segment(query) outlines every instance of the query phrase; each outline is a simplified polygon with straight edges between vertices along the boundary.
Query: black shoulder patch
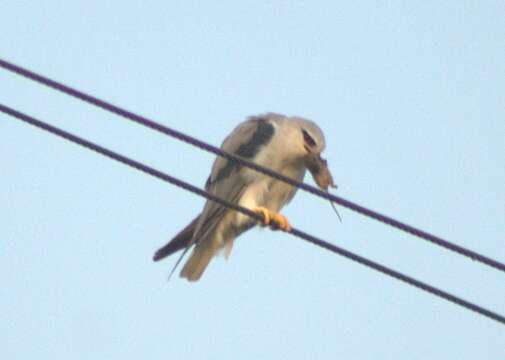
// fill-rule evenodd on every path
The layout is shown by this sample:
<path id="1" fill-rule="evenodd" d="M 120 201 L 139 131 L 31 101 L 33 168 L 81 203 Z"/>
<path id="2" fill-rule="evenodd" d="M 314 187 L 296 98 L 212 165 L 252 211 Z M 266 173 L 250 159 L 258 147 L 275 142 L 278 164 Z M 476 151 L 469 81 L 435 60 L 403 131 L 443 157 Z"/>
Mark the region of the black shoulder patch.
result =
<path id="1" fill-rule="evenodd" d="M 258 119 L 258 126 L 256 130 L 249 141 L 243 144 L 239 147 L 235 153 L 240 156 L 246 158 L 252 158 L 259 152 L 260 148 L 269 142 L 272 137 L 274 133 L 274 126 L 264 119 Z"/>
<path id="2" fill-rule="evenodd" d="M 240 145 L 234 154 L 247 159 L 255 158 L 254 157 L 260 150 L 260 149 L 270 141 L 274 134 L 274 126 L 266 120 L 261 118 L 257 120 L 258 126 L 257 128 L 247 143 Z M 233 170 L 238 170 L 241 166 L 241 165 L 229 160 L 228 160 L 225 166 L 221 168 L 216 177 L 212 183 L 215 183 L 229 176 Z M 208 185 L 210 185 L 211 181 L 208 181 Z"/>
<path id="3" fill-rule="evenodd" d="M 205 190 L 209 190 L 209 188 L 212 182 L 211 181 L 211 176 L 209 176 L 206 181 L 205 186 Z"/>

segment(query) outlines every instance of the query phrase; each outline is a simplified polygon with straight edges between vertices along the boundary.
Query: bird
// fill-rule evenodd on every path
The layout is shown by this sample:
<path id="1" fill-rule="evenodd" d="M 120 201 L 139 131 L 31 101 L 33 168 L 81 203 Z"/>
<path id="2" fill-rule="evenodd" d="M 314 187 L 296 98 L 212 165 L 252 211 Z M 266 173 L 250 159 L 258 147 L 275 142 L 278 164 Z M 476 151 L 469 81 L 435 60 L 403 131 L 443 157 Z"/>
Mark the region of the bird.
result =
<path id="1" fill-rule="evenodd" d="M 201 213 L 165 245 L 158 249 L 153 256 L 153 261 L 159 261 L 180 250 L 184 251 L 174 267 L 173 272 L 187 251 L 193 247 L 191 254 L 180 272 L 180 277 L 192 282 L 199 280 L 213 257 L 222 252 L 228 259 L 236 238 L 256 225 L 269 226 L 274 230 L 291 231 L 291 225 L 287 218 L 279 212 L 283 206 L 290 202 L 297 191 L 296 187 L 244 166 L 234 161 L 218 156 L 215 160 L 205 186 L 206 191 L 216 196 L 251 210 L 262 216 L 260 222 L 246 215 L 230 209 L 210 200 L 206 202 Z M 261 115 L 251 116 L 241 123 L 226 137 L 221 146 L 222 150 L 231 153 L 301 182 L 308 170 L 319 187 L 327 191 L 329 187 L 335 187 L 327 162 L 321 155 L 326 146 L 324 134 L 317 124 L 306 118 L 275 113 L 266 113 Z"/>

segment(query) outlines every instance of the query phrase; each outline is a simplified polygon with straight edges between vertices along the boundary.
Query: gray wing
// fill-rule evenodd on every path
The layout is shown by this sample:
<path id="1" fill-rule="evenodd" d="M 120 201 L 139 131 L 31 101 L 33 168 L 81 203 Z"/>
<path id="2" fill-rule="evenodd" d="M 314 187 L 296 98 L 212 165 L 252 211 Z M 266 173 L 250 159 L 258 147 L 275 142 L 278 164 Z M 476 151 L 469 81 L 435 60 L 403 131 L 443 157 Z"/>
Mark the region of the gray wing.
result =
<path id="1" fill-rule="evenodd" d="M 232 153 L 249 160 L 253 160 L 262 147 L 269 143 L 274 135 L 274 127 L 268 119 L 258 117 L 254 117 L 244 122 L 234 129 L 232 133 L 225 139 L 221 147 L 225 151 Z M 221 198 L 237 204 L 244 191 L 250 183 L 251 179 L 244 176 L 241 165 L 218 156 L 213 165 L 212 170 L 205 187 L 207 191 Z M 192 243 L 198 242 L 212 231 L 226 213 L 227 209 L 221 205 L 209 200 L 205 206 L 194 234 Z"/>

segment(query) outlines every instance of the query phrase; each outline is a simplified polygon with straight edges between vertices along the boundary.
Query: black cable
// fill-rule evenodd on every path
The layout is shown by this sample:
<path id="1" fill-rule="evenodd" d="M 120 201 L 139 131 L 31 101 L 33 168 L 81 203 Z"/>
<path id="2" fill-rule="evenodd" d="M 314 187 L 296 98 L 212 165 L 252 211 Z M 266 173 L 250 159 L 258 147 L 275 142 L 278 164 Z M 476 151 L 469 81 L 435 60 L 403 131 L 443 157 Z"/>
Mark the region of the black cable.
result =
<path id="1" fill-rule="evenodd" d="M 190 184 L 136 161 L 65 131 L 8 107 L 0 104 L 0 111 L 29 124 L 34 126 L 82 146 L 148 174 L 179 187 L 218 203 L 224 206 L 243 213 L 259 221 L 263 220 L 262 216 L 248 209 L 227 201 Z M 332 244 L 317 238 L 293 227 L 290 233 L 295 236 L 375 270 L 415 287 L 463 307 L 505 325 L 505 316 L 489 310 L 423 282 L 356 254 Z"/>
<path id="2" fill-rule="evenodd" d="M 427 232 L 345 199 L 323 191 L 315 187 L 292 179 L 255 163 L 222 150 L 216 147 L 178 131 L 121 108 L 68 86 L 8 62 L 0 58 L 0 67 L 74 97 L 108 111 L 182 141 L 240 164 L 304 190 L 315 195 L 333 202 L 366 216 L 401 230 L 422 239 L 501 271 L 505 273 L 505 264 L 466 248 L 443 239 Z"/>

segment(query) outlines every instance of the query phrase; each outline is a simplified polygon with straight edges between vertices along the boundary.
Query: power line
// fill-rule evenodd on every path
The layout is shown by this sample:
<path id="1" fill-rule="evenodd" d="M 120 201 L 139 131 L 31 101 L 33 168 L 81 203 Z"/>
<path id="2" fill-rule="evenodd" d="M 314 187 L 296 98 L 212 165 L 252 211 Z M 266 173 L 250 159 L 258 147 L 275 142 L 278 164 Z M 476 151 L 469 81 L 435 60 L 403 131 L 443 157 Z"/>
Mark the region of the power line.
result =
<path id="1" fill-rule="evenodd" d="M 129 166 L 167 182 L 227 207 L 245 214 L 259 221 L 263 220 L 263 217 L 248 209 L 227 201 L 208 192 L 153 168 L 131 159 L 70 133 L 15 110 L 4 105 L 0 104 L 0 111 L 5 113 L 17 119 L 46 131 L 89 149 L 94 151 L 100 154 Z M 293 227 L 290 233 L 295 236 L 305 240 L 311 243 L 389 276 L 467 309 L 505 325 L 505 316 L 482 307 L 423 282 L 385 266 L 315 237 Z"/>
<path id="2" fill-rule="evenodd" d="M 4 60 L 0 58 L 0 67 L 74 97 L 137 123 L 155 130 L 189 144 L 236 162 L 308 192 L 338 204 L 349 209 L 408 233 L 422 239 L 501 271 L 505 273 L 505 264 L 427 232 L 343 198 L 323 191 L 313 186 L 297 181 L 264 167 L 195 138 L 119 107 L 73 88 Z"/>

